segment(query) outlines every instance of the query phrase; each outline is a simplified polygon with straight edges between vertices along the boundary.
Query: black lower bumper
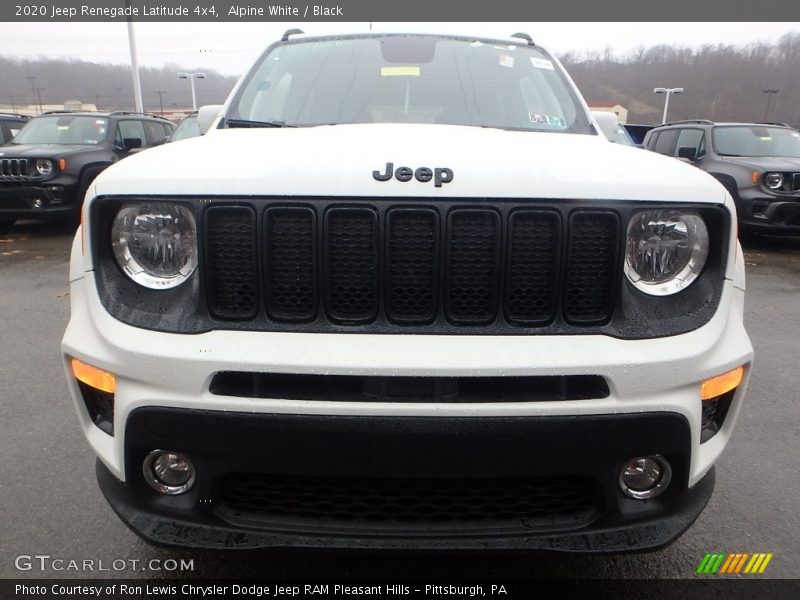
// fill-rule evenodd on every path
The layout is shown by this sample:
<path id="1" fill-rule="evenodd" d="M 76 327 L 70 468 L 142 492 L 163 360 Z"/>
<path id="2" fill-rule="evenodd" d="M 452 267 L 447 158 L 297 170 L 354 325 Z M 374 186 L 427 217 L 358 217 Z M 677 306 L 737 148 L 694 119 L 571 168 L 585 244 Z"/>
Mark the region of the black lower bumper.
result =
<path id="1" fill-rule="evenodd" d="M 365 417 L 253 414 L 149 408 L 134 410 L 126 425 L 126 483 L 121 483 L 98 461 L 98 482 L 108 501 L 124 522 L 145 539 L 156 544 L 216 548 L 283 547 L 425 549 L 545 549 L 579 552 L 606 552 L 654 549 L 672 542 L 695 520 L 709 499 L 714 485 L 713 470 L 693 488 L 687 488 L 690 447 L 689 425 L 682 416 L 670 413 L 568 417 L 463 418 Z M 141 475 L 145 454 L 156 448 L 185 452 L 197 466 L 197 484 L 182 496 L 165 496 L 152 490 Z M 645 502 L 624 497 L 618 486 L 619 469 L 629 457 L 659 453 L 672 464 L 672 482 L 661 496 Z"/>
<path id="2" fill-rule="evenodd" d="M 68 215 L 75 215 L 79 209 L 80 203 L 75 202 L 76 189 L 74 185 L 39 185 L 2 185 L 0 189 L 0 217 L 21 219 L 25 218 L 36 219 L 52 219 Z"/>
<path id="3" fill-rule="evenodd" d="M 800 234 L 800 198 L 796 199 L 785 200 L 770 198 L 753 197 L 753 198 L 741 198 L 737 209 L 739 213 L 739 222 L 742 227 L 754 231 L 760 231 L 766 233 L 784 233 L 792 235 Z"/>

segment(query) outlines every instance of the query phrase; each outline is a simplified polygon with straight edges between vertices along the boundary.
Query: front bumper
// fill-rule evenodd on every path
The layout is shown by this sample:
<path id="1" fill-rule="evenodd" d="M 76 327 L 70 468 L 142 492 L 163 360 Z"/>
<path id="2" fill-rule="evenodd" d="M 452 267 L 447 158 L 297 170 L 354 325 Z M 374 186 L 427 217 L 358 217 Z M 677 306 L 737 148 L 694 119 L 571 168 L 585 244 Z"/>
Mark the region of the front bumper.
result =
<path id="1" fill-rule="evenodd" d="M 756 188 L 741 191 L 737 200 L 737 211 L 740 225 L 750 230 L 775 233 L 800 234 L 800 195 L 772 194 L 767 193 Z"/>
<path id="2" fill-rule="evenodd" d="M 108 501 L 125 523 L 146 540 L 157 544 L 217 548 L 290 547 L 352 548 L 505 549 L 517 548 L 596 552 L 654 549 L 673 541 L 695 520 L 713 491 L 713 470 L 691 489 L 686 489 L 691 446 L 688 422 L 672 413 L 535 418 L 389 418 L 225 413 L 141 407 L 130 415 L 125 439 L 127 483 L 120 482 L 98 461 L 98 481 Z M 154 492 L 141 478 L 142 458 L 155 447 L 179 449 L 191 457 L 198 471 L 197 484 L 183 496 L 166 496 Z M 660 497 L 644 502 L 624 498 L 617 486 L 618 469 L 630 456 L 656 453 L 663 455 L 673 467 L 673 481 Z"/>
<path id="3" fill-rule="evenodd" d="M 160 333 L 129 326 L 108 315 L 100 302 L 93 275 L 80 270 L 80 236 L 76 236 L 70 277 L 72 314 L 62 345 L 70 388 L 84 433 L 101 462 L 98 473 L 104 493 L 123 520 L 148 540 L 164 544 L 222 547 L 291 546 L 431 547 L 492 548 L 544 548 L 591 551 L 659 547 L 681 533 L 701 511 L 713 488 L 713 465 L 730 439 L 747 384 L 752 348 L 742 323 L 743 281 L 726 280 L 717 312 L 707 324 L 689 333 L 657 339 L 622 340 L 600 335 L 566 336 L 465 336 L 287 333 L 216 331 L 194 335 Z M 596 512 L 580 512 L 570 528 L 559 521 L 521 532 L 492 527 L 477 536 L 375 535 L 314 527 L 303 532 L 264 524 L 263 519 L 239 519 L 214 501 L 224 476 L 234 473 L 303 477 L 336 476 L 374 481 L 378 472 L 385 478 L 451 478 L 590 477 L 600 489 Z M 609 396 L 587 400 L 492 402 L 366 402 L 229 396 L 212 393 L 211 380 L 220 372 L 429 377 L 481 377 L 595 375 L 607 380 Z M 194 493 L 172 498 L 159 497 L 142 482 L 142 453 L 156 448 L 193 453 L 204 474 Z M 668 454 L 676 474 L 664 497 L 643 503 L 623 498 L 615 482 L 622 460 L 649 453 Z M 71 356 L 116 374 L 113 436 L 93 424 L 68 365 Z M 745 364 L 745 379 L 737 389 L 720 432 L 701 445 L 701 381 Z"/>
<path id="4" fill-rule="evenodd" d="M 0 184 L 0 216 L 20 219 L 24 218 L 41 219 L 55 218 L 65 215 L 76 215 L 81 202 L 76 202 L 77 184 L 73 178 L 60 177 L 43 182 L 35 182 L 6 183 Z"/>

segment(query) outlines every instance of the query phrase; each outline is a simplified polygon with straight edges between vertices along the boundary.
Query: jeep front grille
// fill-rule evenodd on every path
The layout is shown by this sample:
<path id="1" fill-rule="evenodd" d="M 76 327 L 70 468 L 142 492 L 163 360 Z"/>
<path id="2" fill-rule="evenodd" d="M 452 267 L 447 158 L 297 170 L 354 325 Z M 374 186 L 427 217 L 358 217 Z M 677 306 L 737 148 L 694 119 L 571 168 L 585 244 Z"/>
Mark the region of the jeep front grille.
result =
<path id="1" fill-rule="evenodd" d="M 550 324 L 559 318 L 574 326 L 599 325 L 611 319 L 617 282 L 621 222 L 612 210 L 575 209 L 565 215 L 554 207 L 504 206 L 437 203 L 426 207 L 388 202 L 337 203 L 328 201 L 272 206 L 259 213 L 255 206 L 217 205 L 205 211 L 205 277 L 210 314 L 224 322 L 260 319 L 276 324 L 305 323 L 323 328 L 383 331 L 436 325 L 446 329 L 523 328 Z"/>
<path id="2" fill-rule="evenodd" d="M 0 179 L 17 180 L 27 178 L 29 172 L 28 159 L 4 158 L 0 160 Z"/>

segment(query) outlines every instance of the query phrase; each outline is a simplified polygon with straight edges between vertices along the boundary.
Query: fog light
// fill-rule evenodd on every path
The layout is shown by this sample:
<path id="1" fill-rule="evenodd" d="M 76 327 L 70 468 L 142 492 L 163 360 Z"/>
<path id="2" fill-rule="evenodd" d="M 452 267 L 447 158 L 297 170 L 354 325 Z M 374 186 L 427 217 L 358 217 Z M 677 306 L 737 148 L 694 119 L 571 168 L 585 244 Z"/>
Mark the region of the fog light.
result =
<path id="1" fill-rule="evenodd" d="M 661 494 L 668 485 L 671 479 L 671 469 L 669 464 L 663 457 L 656 455 L 640 457 L 631 459 L 622 467 L 619 477 L 619 485 L 624 494 L 631 498 L 643 500 L 653 498 Z"/>
<path id="2" fill-rule="evenodd" d="M 159 450 L 154 450 L 148 454 L 143 463 L 143 473 L 146 480 L 151 487 L 157 491 L 169 495 L 177 495 L 188 491 L 192 486 L 196 478 L 196 473 L 192 462 L 186 455 L 175 452 Z"/>
<path id="3" fill-rule="evenodd" d="M 40 198 L 37 197 L 32 200 L 32 206 L 35 208 L 39 209 L 43 208 L 44 204 L 44 201 Z"/>

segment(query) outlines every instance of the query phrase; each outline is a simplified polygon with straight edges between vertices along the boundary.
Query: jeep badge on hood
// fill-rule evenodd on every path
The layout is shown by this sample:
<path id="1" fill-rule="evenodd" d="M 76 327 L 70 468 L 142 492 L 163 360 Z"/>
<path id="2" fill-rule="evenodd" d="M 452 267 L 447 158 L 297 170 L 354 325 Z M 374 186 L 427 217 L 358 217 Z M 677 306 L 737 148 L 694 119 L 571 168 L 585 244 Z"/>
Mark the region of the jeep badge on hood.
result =
<path id="1" fill-rule="evenodd" d="M 391 179 L 393 175 L 398 181 L 405 182 L 409 181 L 414 177 L 420 182 L 424 183 L 433 179 L 435 187 L 441 187 L 443 184 L 452 182 L 453 178 L 453 171 L 448 168 L 436 168 L 420 167 L 415 170 L 409 167 L 400 167 L 394 171 L 392 162 L 387 162 L 384 174 L 377 170 L 372 173 L 375 180 L 380 181 L 387 181 Z"/>

